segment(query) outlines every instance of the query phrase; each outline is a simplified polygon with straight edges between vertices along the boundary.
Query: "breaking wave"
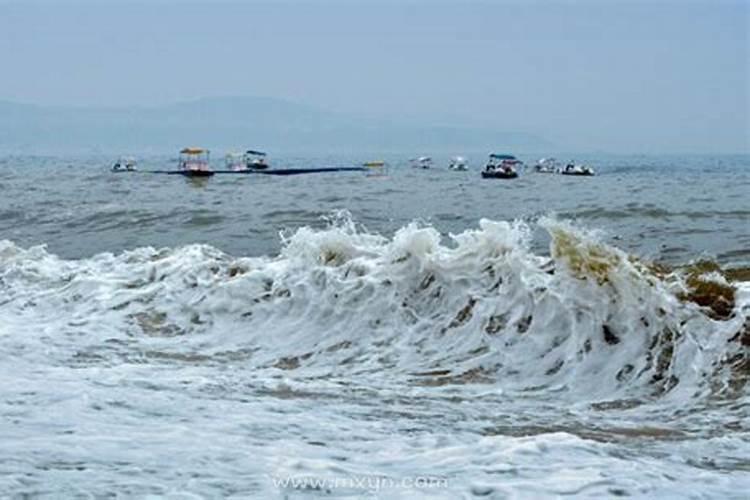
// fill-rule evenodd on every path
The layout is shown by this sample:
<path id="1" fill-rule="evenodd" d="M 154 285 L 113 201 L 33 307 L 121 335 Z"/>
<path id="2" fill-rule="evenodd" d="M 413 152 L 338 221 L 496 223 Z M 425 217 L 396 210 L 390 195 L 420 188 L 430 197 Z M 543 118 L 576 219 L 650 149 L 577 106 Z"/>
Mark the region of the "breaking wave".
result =
<path id="1" fill-rule="evenodd" d="M 369 232 L 341 214 L 324 229 L 301 228 L 282 235 L 282 251 L 276 257 L 235 258 L 205 244 L 169 249 L 141 248 L 115 255 L 106 252 L 84 260 L 62 260 L 42 247 L 21 248 L 8 241 L 0 242 L 0 332 L 11 350 L 30 358 L 52 357 L 57 363 L 82 367 L 118 363 L 184 363 L 235 366 L 262 372 L 283 373 L 289 380 L 362 380 L 380 385 L 448 388 L 457 384 L 488 384 L 504 391 L 547 392 L 593 401 L 697 400 L 745 396 L 750 368 L 750 290 L 740 274 L 726 271 L 707 261 L 673 269 L 642 261 L 604 243 L 593 232 L 547 217 L 533 223 L 481 220 L 478 227 L 444 238 L 431 226 L 411 222 L 389 238 Z M 531 252 L 531 232 L 538 225 L 550 235 L 549 256 Z"/>

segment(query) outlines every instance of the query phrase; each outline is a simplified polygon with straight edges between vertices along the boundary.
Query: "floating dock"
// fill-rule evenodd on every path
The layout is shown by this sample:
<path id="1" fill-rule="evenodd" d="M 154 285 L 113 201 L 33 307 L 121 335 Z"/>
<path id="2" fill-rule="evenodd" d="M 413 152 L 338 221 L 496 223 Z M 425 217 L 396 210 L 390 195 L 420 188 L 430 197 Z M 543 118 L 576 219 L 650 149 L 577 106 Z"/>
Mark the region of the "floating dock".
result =
<path id="1" fill-rule="evenodd" d="M 355 171 L 361 172 L 368 170 L 363 167 L 322 167 L 318 168 L 299 168 L 277 169 L 262 169 L 234 170 L 217 170 L 209 171 L 214 174 L 253 175 L 251 174 L 267 175 L 284 176 L 305 174 L 320 173 Z M 191 176 L 191 172 L 178 170 L 134 170 L 127 173 L 142 173 L 159 174 Z M 126 171 L 117 171 L 119 173 Z"/>

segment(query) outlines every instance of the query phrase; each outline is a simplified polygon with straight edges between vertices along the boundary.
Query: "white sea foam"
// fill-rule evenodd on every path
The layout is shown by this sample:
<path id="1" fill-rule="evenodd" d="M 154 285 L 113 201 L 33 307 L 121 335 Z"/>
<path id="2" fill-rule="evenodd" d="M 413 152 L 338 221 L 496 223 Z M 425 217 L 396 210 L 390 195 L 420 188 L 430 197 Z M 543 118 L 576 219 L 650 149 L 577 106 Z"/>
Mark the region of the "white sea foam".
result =
<path id="1" fill-rule="evenodd" d="M 750 306 L 748 290 L 740 285 L 732 318 L 713 320 L 698 305 L 677 298 L 673 283 L 584 230 L 547 217 L 537 223 L 551 235 L 551 257 L 530 252 L 528 223 L 481 220 L 478 227 L 444 238 L 431 226 L 411 223 L 389 238 L 368 232 L 341 215 L 326 229 L 301 228 L 283 237 L 283 249 L 277 257 L 235 258 L 203 244 L 167 249 L 144 248 L 80 260 L 63 260 L 39 247 L 23 249 L 8 241 L 0 243 L 0 349 L 6 361 L 0 371 L 6 383 L 2 415 L 18 427 L 0 464 L 5 491 L 23 492 L 54 485 L 71 494 L 77 483 L 61 477 L 56 465 L 39 468 L 41 462 L 76 464 L 99 475 L 84 491 L 117 491 L 127 485 L 127 467 L 159 467 L 170 453 L 184 453 L 196 442 L 212 479 L 189 481 L 172 472 L 136 473 L 145 486 L 130 493 L 196 492 L 209 495 L 236 492 L 279 493 L 268 476 L 362 477 L 376 475 L 398 478 L 426 475 L 449 478 L 448 485 L 430 495 L 535 493 L 664 494 L 690 487 L 708 494 L 726 493 L 743 482 L 732 460 L 748 451 L 740 435 L 728 435 L 719 470 L 694 465 L 712 433 L 703 426 L 680 459 L 661 458 L 661 448 L 630 462 L 628 445 L 605 443 L 632 435 L 634 440 L 653 435 L 668 442 L 690 432 L 690 417 L 725 424 L 743 414 L 748 395 L 738 360 L 748 352 L 736 336 L 745 328 Z M 651 469 L 687 479 L 677 490 L 670 484 Z M 177 456 L 180 470 L 199 471 L 199 463 Z M 665 423 L 687 412 L 692 415 L 676 430 Z M 21 477 L 28 466 L 35 470 L 25 491 Z M 714 408 L 712 401 L 734 401 L 734 409 Z M 143 440 L 140 445 L 125 445 L 114 437 Z M 385 496 L 414 496 L 414 488 Z M 231 447 L 232 436 L 241 442 L 241 450 Z M 33 435 L 46 436 L 46 442 L 33 443 Z M 21 462 L 8 461 L 11 450 Z"/>

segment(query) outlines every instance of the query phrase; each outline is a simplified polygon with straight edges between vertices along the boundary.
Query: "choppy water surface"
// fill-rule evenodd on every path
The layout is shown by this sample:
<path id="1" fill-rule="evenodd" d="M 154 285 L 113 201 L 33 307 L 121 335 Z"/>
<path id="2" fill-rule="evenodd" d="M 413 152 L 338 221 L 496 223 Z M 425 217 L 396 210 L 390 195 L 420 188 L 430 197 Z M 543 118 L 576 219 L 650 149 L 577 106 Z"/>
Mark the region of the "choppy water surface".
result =
<path id="1" fill-rule="evenodd" d="M 0 491 L 7 495 L 72 496 L 175 496 L 293 498 L 378 496 L 383 498 L 532 497 L 743 497 L 750 486 L 750 353 L 750 201 L 749 158 L 591 157 L 600 174 L 590 179 L 530 173 L 514 181 L 480 180 L 476 157 L 473 171 L 411 170 L 395 157 L 388 178 L 371 178 L 355 173 L 291 177 L 217 176 L 206 181 L 145 174 L 108 174 L 104 158 L 5 157 L 0 159 L 0 419 Z M 291 158 L 281 163 L 343 165 L 368 158 Z M 162 168 L 169 158 L 146 158 L 140 168 Z"/>

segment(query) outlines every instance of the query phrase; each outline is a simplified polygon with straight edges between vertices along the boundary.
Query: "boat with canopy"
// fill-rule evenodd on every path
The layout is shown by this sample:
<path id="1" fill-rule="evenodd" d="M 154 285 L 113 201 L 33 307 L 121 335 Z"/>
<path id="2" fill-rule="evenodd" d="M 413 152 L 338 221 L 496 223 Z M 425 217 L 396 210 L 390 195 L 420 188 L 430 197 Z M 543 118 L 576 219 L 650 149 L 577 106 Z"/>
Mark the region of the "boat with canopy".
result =
<path id="1" fill-rule="evenodd" d="M 509 179 L 518 177 L 518 168 L 523 165 L 514 155 L 491 153 L 487 164 L 481 174 L 483 178 L 505 179 Z"/>
<path id="2" fill-rule="evenodd" d="M 248 170 L 246 163 L 244 154 L 234 152 L 230 152 L 225 155 L 225 167 L 227 171 L 236 172 L 242 172 Z"/>
<path id="3" fill-rule="evenodd" d="M 179 169 L 177 173 L 191 177 L 206 177 L 213 176 L 214 172 L 210 168 L 209 164 L 210 154 L 209 150 L 197 147 L 188 147 L 180 150 L 179 163 Z"/>
<path id="4" fill-rule="evenodd" d="M 257 170 L 262 170 L 267 169 L 269 165 L 266 160 L 267 153 L 255 150 L 247 150 L 244 156 L 245 160 L 245 164 L 248 169 Z"/>

